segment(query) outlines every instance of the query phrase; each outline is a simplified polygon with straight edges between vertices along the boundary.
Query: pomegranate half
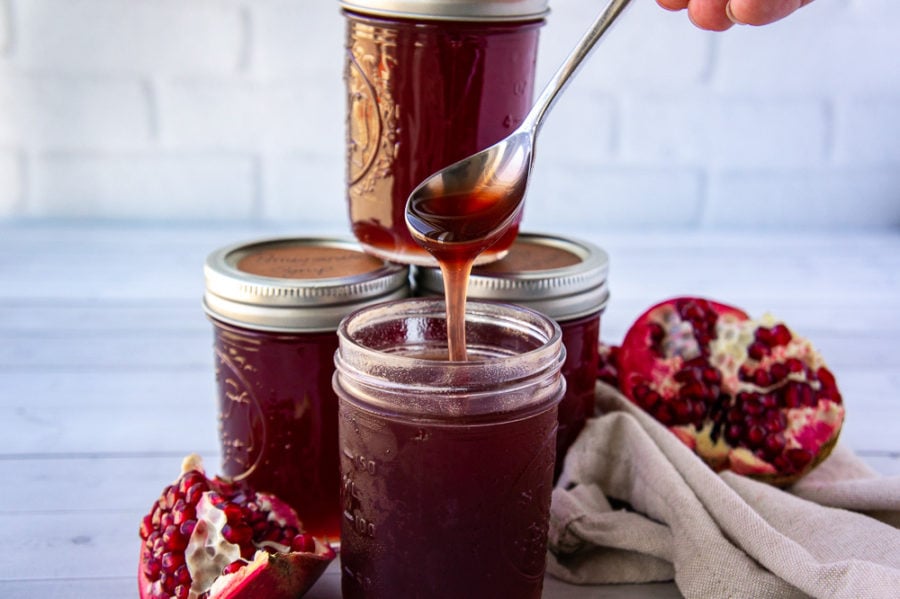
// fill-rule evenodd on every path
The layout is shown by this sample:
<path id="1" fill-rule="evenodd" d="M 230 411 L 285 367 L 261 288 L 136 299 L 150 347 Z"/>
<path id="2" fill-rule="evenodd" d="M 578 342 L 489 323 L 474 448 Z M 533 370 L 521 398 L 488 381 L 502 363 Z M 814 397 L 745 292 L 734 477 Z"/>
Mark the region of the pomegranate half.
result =
<path id="1" fill-rule="evenodd" d="M 199 456 L 191 455 L 184 459 L 181 476 L 165 489 L 142 521 L 139 532 L 142 541 L 138 576 L 140 597 L 144 599 L 173 598 L 182 599 L 249 598 L 294 599 L 302 596 L 321 575 L 336 554 L 330 546 L 304 533 L 299 519 L 293 509 L 273 495 L 255 491 L 244 484 L 235 483 L 216 477 L 207 479 Z"/>
<path id="2" fill-rule="evenodd" d="M 626 334 L 620 349 L 605 355 L 614 358 L 613 372 L 617 367 L 619 386 L 625 395 L 671 430 L 715 470 L 727 469 L 780 486 L 790 485 L 827 457 L 838 438 L 845 412 L 835 379 L 812 344 L 769 315 L 755 321 L 738 308 L 701 298 L 679 297 L 656 304 L 639 317 Z"/>

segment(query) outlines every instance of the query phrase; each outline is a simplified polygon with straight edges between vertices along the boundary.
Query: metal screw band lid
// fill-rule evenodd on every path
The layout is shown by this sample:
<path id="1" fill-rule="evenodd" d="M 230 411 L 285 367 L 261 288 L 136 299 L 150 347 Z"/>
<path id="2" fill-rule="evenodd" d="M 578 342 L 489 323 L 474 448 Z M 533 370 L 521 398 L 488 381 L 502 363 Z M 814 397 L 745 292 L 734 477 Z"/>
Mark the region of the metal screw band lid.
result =
<path id="1" fill-rule="evenodd" d="M 557 320 L 569 320 L 604 310 L 609 298 L 607 279 L 610 258 L 604 250 L 588 242 L 555 236 L 521 232 L 506 257 L 497 262 L 474 268 L 469 280 L 468 297 L 514 303 L 527 306 Z M 435 268 L 416 268 L 415 279 L 420 294 L 442 294 L 444 290 L 441 272 Z"/>
<path id="2" fill-rule="evenodd" d="M 548 13 L 548 0 L 341 0 L 340 4 L 344 8 L 355 12 L 386 17 L 465 21 L 506 21 L 536 19 L 541 18 Z"/>
<path id="3" fill-rule="evenodd" d="M 310 332 L 334 330 L 346 314 L 366 305 L 409 296 L 408 267 L 387 262 L 364 253 L 356 242 L 338 238 L 269 238 L 220 248 L 208 255 L 204 268 L 205 282 L 204 309 L 211 317 L 235 325 L 254 329 L 284 332 Z"/>

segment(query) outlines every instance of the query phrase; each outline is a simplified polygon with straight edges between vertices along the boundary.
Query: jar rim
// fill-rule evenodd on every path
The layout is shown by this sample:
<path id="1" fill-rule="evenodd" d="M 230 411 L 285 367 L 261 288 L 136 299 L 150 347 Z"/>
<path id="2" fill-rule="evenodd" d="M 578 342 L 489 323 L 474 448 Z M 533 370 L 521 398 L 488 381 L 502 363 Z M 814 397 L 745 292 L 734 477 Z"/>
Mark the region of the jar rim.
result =
<path id="1" fill-rule="evenodd" d="M 468 302 L 466 309 L 467 333 L 472 343 L 466 345 L 474 359 L 463 362 L 431 357 L 434 349 L 446 350 L 446 313 L 444 300 L 436 298 L 409 298 L 356 310 L 342 321 L 338 329 L 339 346 L 335 356 L 335 389 L 340 396 L 368 409 L 429 419 L 491 419 L 498 415 L 543 409 L 561 399 L 565 383 L 560 371 L 565 357 L 561 328 L 552 319 L 531 309 L 511 304 L 478 301 Z"/>
<path id="2" fill-rule="evenodd" d="M 516 21 L 542 19 L 549 13 L 548 0 L 340 0 L 341 7 L 349 11 L 379 16 L 399 18 L 420 18 L 432 20 L 476 21 Z"/>

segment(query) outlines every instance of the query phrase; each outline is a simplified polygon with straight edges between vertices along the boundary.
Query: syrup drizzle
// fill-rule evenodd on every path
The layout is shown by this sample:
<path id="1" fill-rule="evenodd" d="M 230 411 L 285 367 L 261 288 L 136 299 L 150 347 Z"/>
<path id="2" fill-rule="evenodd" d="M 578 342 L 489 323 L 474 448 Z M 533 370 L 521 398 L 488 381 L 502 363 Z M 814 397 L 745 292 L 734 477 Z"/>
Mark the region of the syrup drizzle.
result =
<path id="1" fill-rule="evenodd" d="M 481 253 L 499 240 L 513 226 L 522 206 L 519 195 L 481 189 L 468 192 L 410 198 L 406 210 L 407 225 L 413 238 L 437 260 L 443 276 L 447 316 L 449 359 L 454 362 L 467 360 L 465 333 L 465 306 L 469 277 L 475 260 Z"/>

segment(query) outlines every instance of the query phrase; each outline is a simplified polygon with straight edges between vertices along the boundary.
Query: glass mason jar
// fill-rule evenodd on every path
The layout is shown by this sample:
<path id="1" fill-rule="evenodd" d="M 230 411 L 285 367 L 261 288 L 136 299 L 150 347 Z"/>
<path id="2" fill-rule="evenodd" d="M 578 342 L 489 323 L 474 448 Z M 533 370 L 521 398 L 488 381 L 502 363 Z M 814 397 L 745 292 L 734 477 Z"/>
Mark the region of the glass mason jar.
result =
<path id="1" fill-rule="evenodd" d="M 410 192 L 429 175 L 502 139 L 514 130 L 531 108 L 539 29 L 547 10 L 547 0 L 343 0 L 342 4 L 347 23 L 345 83 L 347 91 L 347 192 L 352 232 L 367 251 L 388 260 L 411 264 L 435 265 L 433 257 L 419 247 L 408 232 L 403 213 Z M 519 230 L 517 221 L 508 234 L 480 257 L 478 262 L 489 262 L 501 258 Z"/>
<path id="2" fill-rule="evenodd" d="M 565 395 L 559 406 L 559 423 L 556 474 L 560 472 L 566 452 L 594 411 L 594 393 L 598 372 L 598 347 L 602 314 L 609 300 L 608 281 L 609 256 L 604 250 L 588 242 L 543 234 L 521 233 L 510 249 L 507 256 L 498 262 L 474 268 L 469 280 L 467 294 L 469 298 L 509 302 L 529 307 L 554 319 L 560 326 L 567 357 L 562 371 L 567 383 Z M 416 268 L 414 276 L 418 295 L 443 295 L 444 287 L 440 270 L 436 268 Z"/>
<path id="3" fill-rule="evenodd" d="M 388 263 L 364 253 L 355 242 L 337 239 L 289 238 L 263 240 L 224 247 L 210 254 L 205 265 L 206 290 L 203 305 L 214 327 L 216 380 L 218 385 L 219 425 L 224 475 L 239 480 L 247 480 L 257 489 L 279 495 L 296 509 L 308 532 L 337 541 L 341 518 L 337 424 L 337 400 L 331 385 L 334 353 L 339 342 L 335 331 L 343 315 L 365 305 L 406 297 L 409 293 L 408 267 Z"/>
<path id="4" fill-rule="evenodd" d="M 557 425 L 557 406 L 566 386 L 559 372 L 565 355 L 559 328 L 551 319 L 529 309 L 504 304 L 469 302 L 466 315 L 469 362 L 448 362 L 444 302 L 434 298 L 418 298 L 367 308 L 350 315 L 340 326 L 334 383 L 339 399 L 343 516 L 341 555 L 343 598 L 427 597 L 431 598 L 492 597 L 540 598 L 543 581 Z"/>

